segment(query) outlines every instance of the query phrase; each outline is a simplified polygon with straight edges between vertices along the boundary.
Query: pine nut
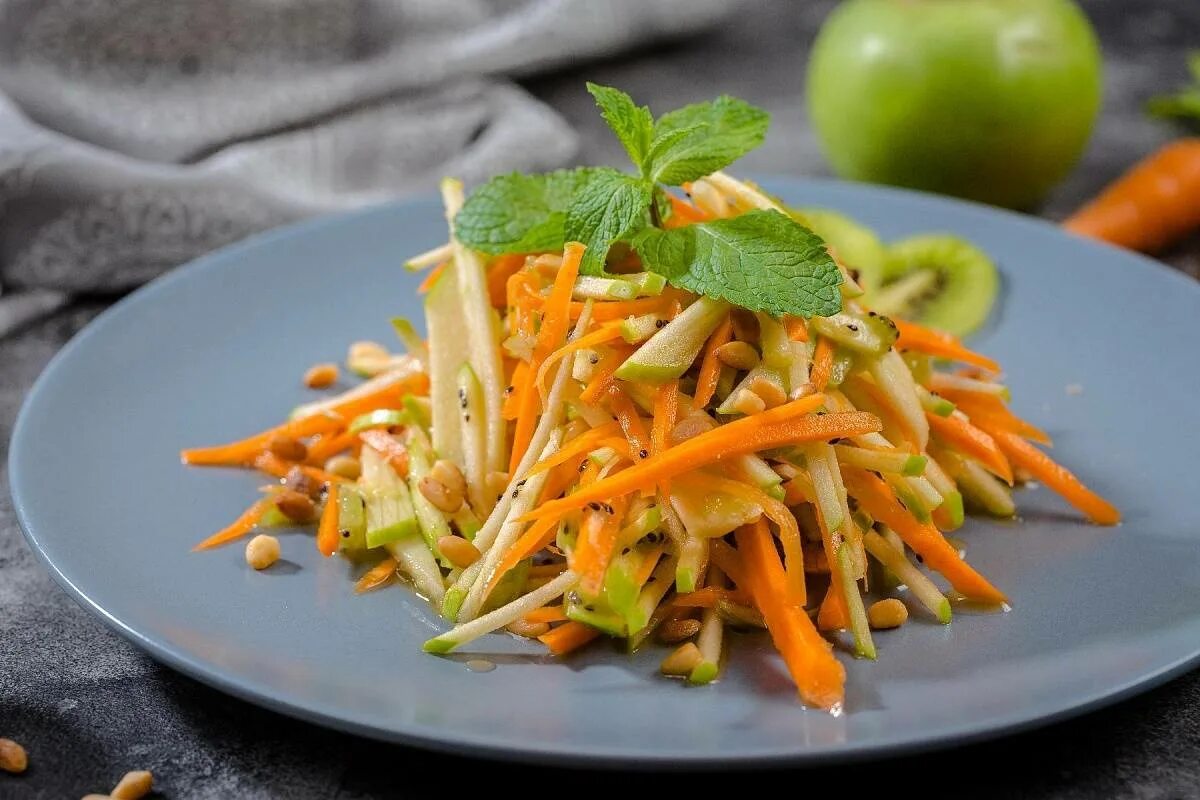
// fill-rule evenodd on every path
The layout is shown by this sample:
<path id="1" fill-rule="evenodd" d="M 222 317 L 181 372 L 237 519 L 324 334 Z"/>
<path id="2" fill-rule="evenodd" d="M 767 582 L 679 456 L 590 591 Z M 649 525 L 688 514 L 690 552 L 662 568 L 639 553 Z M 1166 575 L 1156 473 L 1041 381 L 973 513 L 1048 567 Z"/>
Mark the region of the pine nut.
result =
<path id="1" fill-rule="evenodd" d="M 867 613 L 870 627 L 877 630 L 901 627 L 907 621 L 908 613 L 906 606 L 899 599 L 889 598 L 876 602 L 870 606 Z"/>
<path id="2" fill-rule="evenodd" d="M 280 545 L 277 538 L 271 535 L 261 534 L 252 538 L 246 545 L 245 556 L 248 565 L 257 570 L 263 570 L 273 565 L 280 558 Z"/>
<path id="3" fill-rule="evenodd" d="M 518 620 L 506 626 L 508 631 L 522 637 L 529 638 L 535 638 L 548 632 L 550 628 L 549 624 L 544 622 L 536 623 L 530 623 L 518 618 Z"/>
<path id="4" fill-rule="evenodd" d="M 762 398 L 750 389 L 744 388 L 739 390 L 733 399 L 732 407 L 737 411 L 747 416 L 760 413 L 766 409 L 766 405 Z"/>
<path id="5" fill-rule="evenodd" d="M 430 472 L 430 476 L 444 485 L 453 493 L 464 495 L 467 489 L 466 481 L 458 466 L 448 460 L 440 459 L 433 464 Z"/>
<path id="6" fill-rule="evenodd" d="M 111 796 L 114 800 L 139 800 L 151 791 L 153 781 L 152 774 L 148 771 L 140 770 L 138 771 L 131 771 L 126 774 L 112 791 Z"/>
<path id="7" fill-rule="evenodd" d="M 439 538 L 436 543 L 438 549 L 444 557 L 452 563 L 455 567 L 464 568 L 468 567 L 480 558 L 481 554 L 474 544 L 459 536 L 447 535 Z"/>
<path id="8" fill-rule="evenodd" d="M 677 644 L 693 637 L 700 631 L 701 623 L 694 619 L 677 619 L 667 621 L 660 625 L 657 632 L 657 638 L 662 642 L 668 644 Z"/>
<path id="9" fill-rule="evenodd" d="M 701 652 L 693 642 L 687 642 L 670 653 L 661 663 L 660 670 L 664 675 L 675 676 L 687 676 L 703 659 Z"/>
<path id="10" fill-rule="evenodd" d="M 428 475 L 419 480 L 418 487 L 421 494 L 438 509 L 446 513 L 453 513 L 461 508 L 463 500 L 462 495 L 453 493 L 441 482 Z"/>
<path id="11" fill-rule="evenodd" d="M 305 444 L 294 437 L 281 433 L 277 433 L 270 438 L 267 444 L 267 449 L 272 453 L 282 459 L 289 461 L 304 461 L 307 457 L 307 448 Z"/>
<path id="12" fill-rule="evenodd" d="M 360 341 L 352 344 L 348 351 L 346 365 L 353 372 L 364 377 L 372 377 L 387 370 L 391 363 L 392 357 L 388 350 L 380 344 L 370 341 Z"/>
<path id="13" fill-rule="evenodd" d="M 507 472 L 498 471 L 488 472 L 485 478 L 485 488 L 489 497 L 497 497 L 506 491 L 510 478 Z"/>
<path id="14" fill-rule="evenodd" d="M 320 363 L 309 368 L 304 375 L 304 382 L 307 387 L 313 389 L 325 389 L 337 382 L 339 375 L 339 370 L 336 364 L 330 363 Z"/>
<path id="15" fill-rule="evenodd" d="M 338 476 L 351 480 L 357 480 L 361 473 L 361 465 L 358 459 L 353 456 L 347 455 L 339 455 L 331 458 L 324 464 L 324 470 Z"/>
<path id="16" fill-rule="evenodd" d="M 316 507 L 312 499 L 305 493 L 292 489 L 285 489 L 275 497 L 275 503 L 280 512 L 292 522 L 304 523 L 312 521 L 316 515 Z"/>
<path id="17" fill-rule="evenodd" d="M 84 796 L 81 800 L 112 800 L 112 797 L 109 795 L 105 795 L 92 793 Z"/>
<path id="18" fill-rule="evenodd" d="M 748 388 L 760 397 L 768 408 L 772 408 L 787 402 L 787 395 L 780 384 L 763 375 L 759 375 L 750 384 Z"/>
<path id="19" fill-rule="evenodd" d="M 731 341 L 717 348 L 714 352 L 716 356 L 722 363 L 739 370 L 751 370 L 760 363 L 760 356 L 753 346 L 743 341 Z"/>
<path id="20" fill-rule="evenodd" d="M 26 770 L 28 763 L 27 753 L 21 745 L 10 739 L 0 737 L 0 770 L 14 774 L 20 774 Z"/>
<path id="21" fill-rule="evenodd" d="M 382 345 L 373 341 L 356 341 L 351 344 L 348 349 L 348 360 L 351 361 L 359 359 L 386 358 L 390 357 L 390 352 Z"/>

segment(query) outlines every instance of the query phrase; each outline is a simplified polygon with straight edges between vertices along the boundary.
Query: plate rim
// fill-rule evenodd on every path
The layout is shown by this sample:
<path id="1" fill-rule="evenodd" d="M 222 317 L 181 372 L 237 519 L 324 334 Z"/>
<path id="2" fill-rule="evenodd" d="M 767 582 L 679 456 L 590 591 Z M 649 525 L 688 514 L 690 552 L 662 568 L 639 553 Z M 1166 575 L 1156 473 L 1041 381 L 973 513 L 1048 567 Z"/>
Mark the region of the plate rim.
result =
<path id="1" fill-rule="evenodd" d="M 225 670 L 188 655 L 186 651 L 142 633 L 101 607 L 45 554 L 25 501 L 18 464 L 27 448 L 30 410 L 75 352 L 89 338 L 102 334 L 108 324 L 131 308 L 154 301 L 159 294 L 252 251 L 298 235 L 312 234 L 366 215 L 384 214 L 434 200 L 429 192 L 418 192 L 356 209 L 304 219 L 248 236 L 175 268 L 124 296 L 83 327 L 50 359 L 23 400 L 12 429 L 8 454 L 9 486 L 15 516 L 27 544 L 53 579 L 74 601 L 122 637 L 167 666 L 230 696 L 306 722 L 378 740 L 489 759 L 579 767 L 614 766 L 635 769 L 718 769 L 733 766 L 787 767 L 835 764 L 919 753 L 994 739 L 1009 734 L 1043 727 L 1101 709 L 1156 687 L 1200 664 L 1200 642 L 1190 654 L 1115 686 L 1076 697 L 1039 714 L 1017 713 L 986 723 L 960 723 L 931 735 L 746 754 L 634 753 L 609 747 L 571 754 L 553 746 L 522 743 L 497 743 L 493 737 L 477 734 L 448 736 L 437 727 L 411 721 L 388 729 L 329 713 L 283 691 L 260 691 L 224 674 Z M 908 198 L 988 217 L 999 216 L 1017 224 L 1071 238 L 1081 248 L 1117 254 L 1200 295 L 1200 283 L 1150 257 L 1068 232 L 1048 220 L 975 202 L 901 188 L 821 178 L 778 174 L 750 176 L 766 183 L 797 183 L 809 188 L 887 195 L 901 201 Z"/>

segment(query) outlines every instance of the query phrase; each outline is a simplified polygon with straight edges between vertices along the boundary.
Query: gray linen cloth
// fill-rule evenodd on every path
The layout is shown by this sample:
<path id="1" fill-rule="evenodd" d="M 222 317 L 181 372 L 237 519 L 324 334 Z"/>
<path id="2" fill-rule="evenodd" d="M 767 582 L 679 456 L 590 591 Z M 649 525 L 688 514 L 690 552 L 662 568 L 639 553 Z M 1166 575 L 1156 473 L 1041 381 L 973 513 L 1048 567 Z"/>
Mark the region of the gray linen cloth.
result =
<path id="1" fill-rule="evenodd" d="M 472 181 L 503 171 L 548 169 L 563 164 L 575 153 L 576 136 L 556 113 L 507 79 L 708 27 L 729 12 L 734 0 L 0 0 L 0 335 L 67 302 L 72 293 L 124 291 L 209 250 L 263 229 L 304 216 L 373 203 L 453 174 Z"/>

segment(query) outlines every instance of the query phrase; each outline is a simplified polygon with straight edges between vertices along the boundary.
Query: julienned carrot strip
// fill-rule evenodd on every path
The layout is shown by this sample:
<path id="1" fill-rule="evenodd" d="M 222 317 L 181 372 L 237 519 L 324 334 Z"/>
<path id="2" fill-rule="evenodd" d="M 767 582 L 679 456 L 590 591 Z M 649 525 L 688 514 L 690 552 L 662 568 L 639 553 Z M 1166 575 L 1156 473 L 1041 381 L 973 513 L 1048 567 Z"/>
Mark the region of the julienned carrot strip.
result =
<path id="1" fill-rule="evenodd" d="M 514 474 L 521 462 L 532 438 L 536 425 L 540 404 L 540 398 L 536 389 L 537 370 L 532 362 L 524 375 L 522 384 L 516 387 L 518 408 L 515 422 L 509 468 L 509 475 Z"/>
<path id="2" fill-rule="evenodd" d="M 569 621 L 553 628 L 538 638 L 549 650 L 553 655 L 561 656 L 579 648 L 597 638 L 600 634 L 599 630 L 583 623 L 573 621 Z"/>
<path id="3" fill-rule="evenodd" d="M 679 398 L 679 389 L 678 380 L 672 380 L 661 385 L 656 392 L 653 410 L 653 419 L 651 429 L 651 439 L 654 453 L 661 453 L 670 446 L 670 433 L 674 428 L 678 412 Z"/>
<path id="4" fill-rule="evenodd" d="M 912 426 L 901 414 L 896 412 L 893 404 L 884 391 L 875 382 L 856 375 L 849 379 L 848 391 L 859 390 L 868 402 L 862 410 L 869 411 L 880 417 L 886 430 L 895 430 L 897 435 L 907 442 L 913 452 L 921 452 L 920 440 Z M 860 394 L 859 401 L 863 399 Z"/>
<path id="5" fill-rule="evenodd" d="M 504 309 L 508 301 L 508 280 L 515 274 L 523 268 L 526 258 L 525 254 L 508 254 L 498 257 L 488 268 L 486 277 L 489 298 L 491 305 L 498 309 Z"/>
<path id="6" fill-rule="evenodd" d="M 600 446 L 603 440 L 620 434 L 620 426 L 615 420 L 586 431 L 568 442 L 553 454 L 536 463 L 530 470 L 531 475 L 573 460 L 584 455 Z"/>
<path id="7" fill-rule="evenodd" d="M 754 602 L 745 591 L 719 588 L 710 586 L 690 592 L 677 595 L 669 601 L 671 605 L 683 608 L 712 608 L 718 600 L 728 600 L 743 605 L 750 605 Z"/>
<path id="8" fill-rule="evenodd" d="M 546 377 L 551 367 L 564 358 L 582 349 L 591 347 L 608 342 L 620 337 L 620 321 L 606 323 L 598 329 L 565 344 L 550 354 L 539 366 L 536 385 L 543 398 L 548 390 L 546 383 Z"/>
<path id="9" fill-rule="evenodd" d="M 1094 200 L 1086 205 L 1063 223 L 1068 230 L 1136 250 L 1156 252 L 1200 226 L 1200 138 L 1184 138 L 1169 143 L 1140 162 L 1110 185 Z"/>
<path id="10" fill-rule="evenodd" d="M 849 617 L 847 603 L 839 581 L 831 574 L 830 586 L 819 608 L 817 622 L 819 630 L 843 630 L 849 626 Z M 835 540 L 835 534 L 826 523 L 818 506 L 814 504 L 813 508 L 821 536 L 821 550 L 828 565 L 836 565 L 838 549 L 847 543 L 839 536 Z"/>
<path id="11" fill-rule="evenodd" d="M 252 531 L 272 502 L 272 497 L 263 497 L 258 500 L 247 509 L 230 525 L 194 546 L 193 551 L 200 551 L 210 549 L 222 545 L 240 538 Z"/>
<path id="12" fill-rule="evenodd" d="M 877 432 L 880 428 L 878 418 L 862 412 L 821 415 L 792 419 L 763 420 L 774 412 L 782 410 L 794 416 L 808 410 L 823 401 L 823 395 L 812 395 L 776 408 L 738 420 L 680 443 L 666 451 L 559 500 L 544 504 L 522 517 L 526 521 L 542 518 L 558 519 L 574 508 L 591 501 L 607 500 L 723 459 L 780 446 Z"/>
<path id="13" fill-rule="evenodd" d="M 709 216 L 693 205 L 673 195 L 668 195 L 672 209 L 672 214 L 664 223 L 664 228 L 671 229 L 681 227 L 691 224 L 708 220 Z"/>
<path id="14" fill-rule="evenodd" d="M 802 699 L 807 703 L 825 709 L 835 709 L 844 699 L 845 668 L 833 657 L 831 645 L 822 638 L 803 609 L 785 602 L 785 576 L 766 524 L 760 520 L 759 524 L 740 527 L 734 534 L 738 549 L 746 568 L 744 577 L 748 579 L 750 592 L 765 621 L 773 642 L 780 653 Z"/>
<path id="15" fill-rule="evenodd" d="M 732 336 L 732 319 L 727 315 L 706 342 L 697 381 L 694 399 L 693 407 L 699 409 L 705 408 L 713 398 L 719 379 L 722 364 L 715 353 L 717 349 L 731 340 Z"/>
<path id="16" fill-rule="evenodd" d="M 272 438 L 278 435 L 284 435 L 295 438 L 326 434 L 337 429 L 343 425 L 343 418 L 337 415 L 313 415 L 281 425 L 232 443 L 210 447 L 189 449 L 181 451 L 181 459 L 184 464 L 199 466 L 241 466 L 252 462 L 255 457 L 265 449 Z"/>
<path id="17" fill-rule="evenodd" d="M 603 585 L 604 576 L 612 557 L 617 541 L 617 536 L 626 506 L 624 498 L 614 498 L 611 504 L 585 509 L 576 546 L 570 556 L 571 567 L 580 577 L 580 587 L 587 595 L 598 595 Z"/>
<path id="18" fill-rule="evenodd" d="M 849 617 L 844 599 L 838 588 L 837 581 L 832 579 L 817 613 L 817 626 L 819 630 L 826 631 L 845 630 L 849 625 Z"/>
<path id="19" fill-rule="evenodd" d="M 324 556 L 331 556 L 337 551 L 339 542 L 338 510 L 338 491 L 337 484 L 330 484 L 327 490 L 324 507 L 318 525 L 316 537 L 316 545 L 319 552 Z"/>
<path id="20" fill-rule="evenodd" d="M 386 431 L 375 429 L 362 431 L 359 435 L 364 443 L 384 456 L 388 462 L 401 478 L 407 477 L 409 466 L 409 457 L 407 448 Z"/>
<path id="21" fill-rule="evenodd" d="M 441 276 L 449 262 L 441 262 L 432 268 L 417 287 L 418 294 L 425 294 L 429 292 Z"/>
<path id="22" fill-rule="evenodd" d="M 597 404 L 614 381 L 613 374 L 633 351 L 630 347 L 612 346 L 595 367 L 593 374 L 580 394 L 580 401 L 587 404 Z"/>
<path id="23" fill-rule="evenodd" d="M 342 431 L 321 436 L 308 447 L 307 462 L 313 465 L 323 465 L 327 460 L 341 452 L 352 449 L 360 440 L 357 434 L 346 431 Z"/>
<path id="24" fill-rule="evenodd" d="M 803 318 L 792 315 L 784 315 L 783 321 L 788 337 L 791 341 L 804 342 L 808 342 L 809 338 L 807 325 Z"/>
<path id="25" fill-rule="evenodd" d="M 640 589 L 646 584 L 657 565 L 665 548 L 660 545 L 648 551 L 647 551 L 637 571 L 633 576 L 633 584 Z"/>
<path id="26" fill-rule="evenodd" d="M 978 461 L 991 472 L 1012 486 L 1014 478 L 1010 464 L 992 436 L 972 424 L 963 416 L 956 414 L 946 417 L 942 417 L 926 411 L 931 433 L 945 444 Z"/>
<path id="27" fill-rule="evenodd" d="M 509 385 L 506 389 L 501 411 L 502 417 L 509 422 L 518 419 L 521 406 L 522 392 L 527 383 L 529 370 L 529 362 L 518 360 L 511 376 Z"/>
<path id="28" fill-rule="evenodd" d="M 749 591 L 744 567 L 739 553 L 735 550 L 722 539 L 716 539 L 710 542 L 710 559 L 716 566 L 740 588 Z"/>
<path id="29" fill-rule="evenodd" d="M 810 374 L 810 381 L 818 391 L 824 391 L 828 383 L 832 372 L 834 349 L 834 342 L 826 336 L 818 336 L 813 355 L 813 361 Z"/>
<path id="30" fill-rule="evenodd" d="M 532 358 L 522 386 L 518 389 L 520 393 L 518 411 L 510 456 L 509 474 L 513 474 L 519 465 L 532 438 L 541 405 L 541 399 L 537 389 L 538 374 L 542 364 L 566 337 L 569 320 L 569 308 L 571 294 L 585 247 L 574 242 L 567 245 L 549 296 L 545 301 L 543 314 Z"/>
<path id="31" fill-rule="evenodd" d="M 593 321 L 599 323 L 652 313 L 663 313 L 675 302 L 684 300 L 692 295 L 668 286 L 660 295 L 623 301 L 601 301 L 594 304 L 592 316 Z M 582 302 L 571 302 L 570 315 L 572 319 L 577 319 L 586 304 Z"/>
<path id="32" fill-rule="evenodd" d="M 355 390 L 349 391 L 344 399 L 333 398 L 321 413 L 313 416 L 330 416 L 339 417 L 344 420 L 351 420 L 362 414 L 382 408 L 400 408 L 405 394 L 427 395 L 429 387 L 429 378 L 424 372 L 416 372 L 394 382 L 389 382 L 378 389 L 364 394 L 354 394 Z"/>
<path id="33" fill-rule="evenodd" d="M 259 471 L 276 478 L 284 478 L 293 468 L 297 468 L 308 477 L 319 483 L 331 484 L 344 482 L 346 479 L 317 468 L 281 459 L 270 451 L 264 451 L 257 456 L 250 466 Z"/>
<path id="34" fill-rule="evenodd" d="M 563 463 L 552 469 L 547 477 L 540 496 L 539 502 L 543 502 L 560 497 L 566 489 L 570 487 L 577 479 L 579 475 L 579 467 L 574 463 Z"/>
<path id="35" fill-rule="evenodd" d="M 1016 465 L 1028 471 L 1037 479 L 1044 483 L 1097 524 L 1114 525 L 1121 521 L 1120 511 L 1108 501 L 1089 489 L 1073 474 L 1017 435 L 1006 431 L 993 430 L 992 435 L 1007 457 Z"/>
<path id="36" fill-rule="evenodd" d="M 804 606 L 807 601 L 804 568 L 803 545 L 799 528 L 795 516 L 784 504 L 768 495 L 758 488 L 739 481 L 720 478 L 698 471 L 679 478 L 709 496 L 731 495 L 761 508 L 766 517 L 777 525 L 783 550 L 787 587 L 790 593 L 788 600 L 795 605 Z"/>
<path id="37" fill-rule="evenodd" d="M 1005 595 L 965 562 L 935 527 L 918 522 L 897 499 L 889 486 L 875 475 L 857 468 L 843 466 L 843 479 L 849 492 L 873 518 L 891 528 L 919 555 L 930 568 L 939 572 L 960 592 L 973 599 L 993 603 L 1000 603 L 1006 600 Z"/>
<path id="38" fill-rule="evenodd" d="M 998 398 L 972 393 L 944 390 L 938 393 L 952 402 L 978 427 L 985 429 L 995 429 L 1008 431 L 1048 446 L 1053 443 L 1045 431 L 1017 416 Z"/>
<path id="39" fill-rule="evenodd" d="M 612 386 L 608 392 L 608 396 L 610 408 L 617 419 L 628 444 L 630 456 L 635 462 L 648 458 L 651 454 L 651 441 L 650 436 L 646 429 L 644 422 L 637 409 L 624 391 L 616 386 Z"/>
<path id="40" fill-rule="evenodd" d="M 525 613 L 522 618 L 526 622 L 531 624 L 544 623 L 550 623 L 567 621 L 567 617 L 561 606 L 544 606 Z"/>
<path id="41" fill-rule="evenodd" d="M 386 557 L 357 580 L 354 588 L 355 594 L 361 594 L 382 587 L 396 578 L 398 562 L 393 557 Z"/>
<path id="42" fill-rule="evenodd" d="M 560 344 L 566 337 L 568 331 L 570 299 L 578 273 L 585 246 L 575 241 L 567 244 L 564 250 L 562 262 L 557 273 L 549 295 L 546 300 L 542 321 L 538 333 L 535 357 L 538 362 L 547 358 Z"/>
<path id="43" fill-rule="evenodd" d="M 999 362 L 968 349 L 954 336 L 907 321 L 894 319 L 900 335 L 895 345 L 900 349 L 913 350 L 934 356 L 973 364 L 993 372 L 1001 372 Z"/>

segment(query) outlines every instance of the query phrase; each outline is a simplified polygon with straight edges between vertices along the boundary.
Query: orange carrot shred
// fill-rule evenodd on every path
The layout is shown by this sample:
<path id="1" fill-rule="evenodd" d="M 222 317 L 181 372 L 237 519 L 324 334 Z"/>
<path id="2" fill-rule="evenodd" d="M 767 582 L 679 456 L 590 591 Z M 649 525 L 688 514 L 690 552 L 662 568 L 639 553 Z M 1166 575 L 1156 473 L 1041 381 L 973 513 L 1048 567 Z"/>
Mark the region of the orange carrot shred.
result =
<path id="1" fill-rule="evenodd" d="M 526 622 L 531 624 L 544 623 L 551 623 L 567 621 L 567 617 L 561 606 L 544 606 L 525 613 L 522 618 Z"/>
<path id="2" fill-rule="evenodd" d="M 784 573 L 765 522 L 761 520 L 757 524 L 740 527 L 734 534 L 738 549 L 746 566 L 745 575 L 749 583 L 748 588 L 764 618 L 773 642 L 780 653 L 802 699 L 815 706 L 830 709 L 839 706 L 844 697 L 845 670 L 833 655 L 831 645 L 822 638 L 803 609 L 785 602 Z"/>
<path id="3" fill-rule="evenodd" d="M 992 434 L 999 446 L 1013 463 L 1029 472 L 1038 480 L 1044 483 L 1097 524 L 1104 525 L 1115 525 L 1121 521 L 1121 514 L 1115 506 L 1088 488 L 1073 474 L 1017 435 L 1006 431 L 993 430 Z"/>
<path id="4" fill-rule="evenodd" d="M 670 446 L 670 432 L 674 429 L 679 405 L 679 389 L 678 380 L 672 380 L 661 385 L 656 392 L 651 430 L 651 440 L 654 453 L 661 453 Z"/>
<path id="5" fill-rule="evenodd" d="M 530 471 L 531 475 L 576 459 L 599 447 L 605 439 L 614 436 L 620 432 L 619 424 L 614 420 L 586 431 L 565 444 L 557 451 L 534 465 Z"/>
<path id="6" fill-rule="evenodd" d="M 322 555 L 327 557 L 331 556 L 337 551 L 339 542 L 339 524 L 338 491 L 337 484 L 331 483 L 328 487 L 323 510 L 319 521 L 316 538 L 316 545 L 318 550 Z"/>
<path id="7" fill-rule="evenodd" d="M 716 355 L 716 350 L 731 340 L 732 336 L 732 320 L 728 314 L 711 335 L 705 345 L 695 391 L 693 407 L 699 409 L 705 408 L 713 398 L 719 379 L 722 364 Z"/>
<path id="8" fill-rule="evenodd" d="M 274 500 L 270 497 L 262 497 L 254 503 L 226 528 L 212 535 L 195 546 L 192 551 L 201 551 L 217 547 L 240 538 L 252 531 Z"/>
<path id="9" fill-rule="evenodd" d="M 611 410 L 617 419 L 628 444 L 630 456 L 635 462 L 648 458 L 651 454 L 651 440 L 643 420 L 635 406 L 624 391 L 615 385 L 609 388 L 608 397 Z"/>
<path id="10" fill-rule="evenodd" d="M 553 628 L 538 638 L 549 650 L 553 655 L 561 656 L 573 651 L 589 643 L 600 635 L 600 631 L 583 623 L 573 621 L 569 621 Z"/>
<path id="11" fill-rule="evenodd" d="M 503 418 L 508 421 L 516 420 L 519 416 L 522 399 L 522 392 L 526 386 L 529 370 L 529 363 L 525 361 L 517 361 L 511 376 L 509 385 L 506 389 L 501 411 Z"/>
<path id="12" fill-rule="evenodd" d="M 954 414 L 945 418 L 926 411 L 931 433 L 947 445 L 978 461 L 991 472 L 1005 481 L 1011 486 L 1015 481 L 1010 464 L 992 436 L 969 422 L 963 415 Z"/>
<path id="13" fill-rule="evenodd" d="M 432 268 L 424 278 L 417 288 L 418 294 L 425 294 L 429 292 L 441 276 L 449 262 L 441 262 Z"/>
<path id="14" fill-rule="evenodd" d="M 344 424 L 341 416 L 320 414 L 295 420 L 232 443 L 210 447 L 186 449 L 181 452 L 182 463 L 197 466 L 245 466 L 267 447 L 268 442 L 277 435 L 299 438 L 330 433 Z"/>
<path id="15" fill-rule="evenodd" d="M 799 342 L 807 342 L 809 338 L 807 325 L 803 318 L 793 315 L 784 315 L 783 321 L 789 340 Z"/>
<path id="16" fill-rule="evenodd" d="M 900 336 L 895 344 L 897 348 L 903 350 L 912 350 L 934 356 L 963 362 L 975 365 L 993 372 L 1000 372 L 1001 368 L 997 361 L 968 349 L 954 336 L 904 320 L 894 319 Z"/>
<path id="17" fill-rule="evenodd" d="M 398 563 L 393 557 L 386 557 L 373 567 L 358 580 L 355 584 L 354 590 L 356 594 L 362 594 L 388 584 L 395 579 Z"/>
<path id="18" fill-rule="evenodd" d="M 817 338 L 813 356 L 813 362 L 810 375 L 810 382 L 816 387 L 817 391 L 824 391 L 832 374 L 833 360 L 835 346 L 832 340 L 825 336 L 821 336 Z"/>
<path id="19" fill-rule="evenodd" d="M 541 518 L 558 519 L 574 508 L 591 501 L 607 500 L 723 459 L 784 445 L 859 435 L 880 430 L 879 419 L 871 414 L 857 412 L 790 418 L 813 408 L 824 400 L 823 395 L 811 395 L 764 412 L 740 419 L 680 443 L 662 453 L 573 493 L 566 498 L 545 503 L 522 517 L 523 522 Z"/>
<path id="20" fill-rule="evenodd" d="M 1052 444 L 1050 437 L 1046 432 L 1012 413 L 999 398 L 973 393 L 960 392 L 944 389 L 939 394 L 956 405 L 978 428 L 1009 431 L 1047 446 Z"/>
<path id="21" fill-rule="evenodd" d="M 409 468 L 409 457 L 407 448 L 386 431 L 378 429 L 373 429 L 360 432 L 359 436 L 364 443 L 384 456 L 387 461 L 401 478 L 407 477 Z"/>
<path id="22" fill-rule="evenodd" d="M 508 282 L 510 278 L 524 267 L 526 256 L 522 254 L 507 254 L 496 258 L 488 268 L 486 277 L 489 300 L 492 306 L 499 309 L 505 308 L 508 300 Z"/>
<path id="23" fill-rule="evenodd" d="M 890 487 L 874 474 L 853 467 L 843 466 L 843 479 L 848 491 L 873 518 L 893 529 L 924 561 L 930 568 L 939 572 L 959 591 L 971 598 L 985 602 L 998 603 L 1006 601 L 1005 595 L 965 562 L 935 527 L 918 522 L 896 498 Z"/>

